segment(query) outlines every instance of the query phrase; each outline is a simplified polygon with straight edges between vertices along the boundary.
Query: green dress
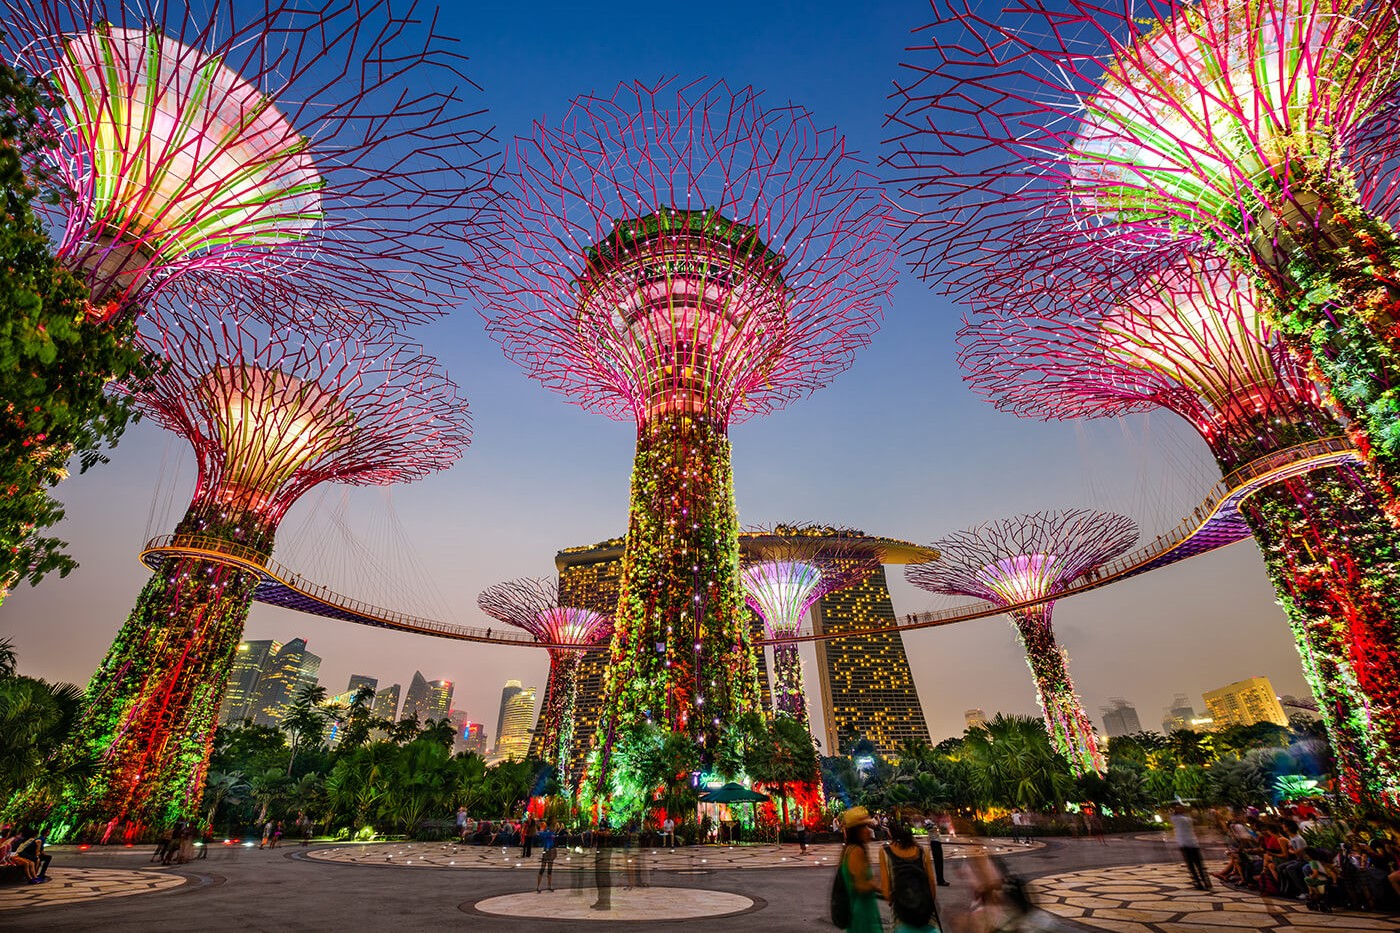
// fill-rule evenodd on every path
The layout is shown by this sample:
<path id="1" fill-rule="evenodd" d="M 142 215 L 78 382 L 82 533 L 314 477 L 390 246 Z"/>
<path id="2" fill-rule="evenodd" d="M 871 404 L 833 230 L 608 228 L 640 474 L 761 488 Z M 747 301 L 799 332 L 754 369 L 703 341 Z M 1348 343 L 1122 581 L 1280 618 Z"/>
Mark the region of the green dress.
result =
<path id="1" fill-rule="evenodd" d="M 851 907 L 851 924 L 845 928 L 850 933 L 884 933 L 884 928 L 878 904 L 877 894 L 873 889 L 864 893 L 857 893 L 844 853 L 840 868 L 846 887 Z M 873 879 L 872 869 L 867 858 L 866 881 Z"/>

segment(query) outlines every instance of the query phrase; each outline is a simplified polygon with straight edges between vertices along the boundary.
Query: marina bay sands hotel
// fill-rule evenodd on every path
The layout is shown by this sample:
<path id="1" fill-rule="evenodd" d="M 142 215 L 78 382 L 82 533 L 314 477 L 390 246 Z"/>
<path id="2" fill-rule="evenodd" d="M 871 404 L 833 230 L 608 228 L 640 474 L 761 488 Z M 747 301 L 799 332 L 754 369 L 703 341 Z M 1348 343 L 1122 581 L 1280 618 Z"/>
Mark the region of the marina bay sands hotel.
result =
<path id="1" fill-rule="evenodd" d="M 899 631 L 888 631 L 815 642 L 823 712 L 823 731 L 813 724 L 823 754 L 832 756 L 861 738 L 869 739 L 881 754 L 895 754 L 903 742 L 931 740 Z M 561 582 L 561 595 L 567 604 L 610 614 L 616 609 L 624 539 L 617 538 L 595 544 L 562 550 L 554 558 Z M 812 606 L 810 622 L 815 633 L 856 633 L 893 624 L 896 619 L 884 567 L 856 586 L 828 595 Z M 601 707 L 606 651 L 587 653 L 579 672 L 573 763 L 576 769 L 582 764 L 595 731 Z M 886 562 L 907 563 L 922 549 L 891 540 L 883 550 Z M 764 708 L 772 708 L 765 652 L 758 657 Z M 754 638 L 763 638 L 762 622 L 753 616 Z"/>

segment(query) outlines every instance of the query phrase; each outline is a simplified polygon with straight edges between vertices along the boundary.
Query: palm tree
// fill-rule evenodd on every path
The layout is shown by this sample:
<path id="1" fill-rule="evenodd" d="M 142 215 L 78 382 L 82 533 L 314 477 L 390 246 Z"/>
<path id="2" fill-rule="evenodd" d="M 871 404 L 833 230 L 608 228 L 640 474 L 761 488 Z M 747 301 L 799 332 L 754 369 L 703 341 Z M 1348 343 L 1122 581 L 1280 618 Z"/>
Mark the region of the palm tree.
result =
<path id="1" fill-rule="evenodd" d="M 1200 733 L 1187 729 L 1176 729 L 1167 736 L 1167 748 L 1178 765 L 1197 766 L 1206 766 L 1217 758 L 1213 736 L 1206 733 Z"/>
<path id="2" fill-rule="evenodd" d="M 306 685 L 300 688 L 281 719 L 282 728 L 291 738 L 291 754 L 288 761 L 286 774 L 290 776 L 300 745 L 321 742 L 329 717 L 325 704 L 327 689 L 320 685 Z"/>
<path id="3" fill-rule="evenodd" d="M 227 772 L 215 772 L 211 771 L 207 777 L 203 800 L 209 804 L 208 814 L 204 822 L 206 826 L 212 826 L 216 812 L 220 804 L 227 800 L 231 803 L 237 803 L 243 793 L 250 789 L 241 771 Z"/>
<path id="4" fill-rule="evenodd" d="M 271 805 L 281 799 L 291 783 L 290 778 L 278 769 L 266 769 L 255 774 L 247 781 L 251 797 L 259 807 L 259 811 L 256 822 L 261 825 L 267 818 Z"/>
<path id="5" fill-rule="evenodd" d="M 995 803 L 1037 809 L 1047 806 L 1062 810 L 1067 795 L 1075 784 L 1063 757 L 1055 752 L 1040 721 L 1032 717 L 998 715 L 985 726 L 968 731 L 964 745 L 977 766 L 975 778 L 984 797 Z"/>
<path id="6" fill-rule="evenodd" d="M 788 824 L 788 803 L 786 791 L 789 784 L 811 783 L 819 779 L 820 767 L 813 738 L 806 727 L 789 715 L 777 715 L 757 742 L 750 747 L 746 767 L 749 776 L 756 782 L 775 787 L 782 802 L 782 823 Z"/>
<path id="7" fill-rule="evenodd" d="M 444 717 L 440 719 L 430 718 L 426 720 L 418 737 L 441 745 L 450 750 L 454 743 L 456 735 L 456 727 L 450 718 Z"/>
<path id="8" fill-rule="evenodd" d="M 0 679 L 0 801 L 6 800 L 23 788 L 31 788 L 29 805 L 41 805 L 54 800 L 70 782 L 78 781 L 93 769 L 94 761 L 84 758 L 57 757 L 56 752 L 73 727 L 83 700 L 82 689 L 67 683 L 50 684 L 42 679 L 11 675 Z M 0 656 L 0 667 L 10 663 Z"/>

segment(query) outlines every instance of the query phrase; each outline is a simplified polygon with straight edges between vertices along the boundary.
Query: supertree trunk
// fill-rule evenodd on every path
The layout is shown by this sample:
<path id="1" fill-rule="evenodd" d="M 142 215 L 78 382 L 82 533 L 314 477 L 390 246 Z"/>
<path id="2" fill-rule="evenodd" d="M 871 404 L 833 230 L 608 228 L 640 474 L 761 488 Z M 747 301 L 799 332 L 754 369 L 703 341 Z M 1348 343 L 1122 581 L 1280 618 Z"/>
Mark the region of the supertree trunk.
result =
<path id="1" fill-rule="evenodd" d="M 553 651 L 551 655 L 551 665 L 547 691 L 539 727 L 542 732 L 540 747 L 555 766 L 561 785 L 568 788 L 570 763 L 575 726 L 574 718 L 577 692 L 577 673 L 582 657 L 575 651 Z"/>
<path id="2" fill-rule="evenodd" d="M 60 841 L 94 823 L 103 842 L 115 835 L 130 841 L 180 820 L 197 820 L 219 709 L 250 608 L 257 577 L 219 562 L 183 557 L 170 562 L 150 579 L 90 683 L 75 733 L 62 753 L 67 762 L 92 761 L 96 771 L 79 785 L 69 789 L 50 815 L 52 841 Z M 199 535 L 240 544 L 265 557 L 271 552 L 273 529 L 256 514 L 217 504 L 192 507 L 177 528 L 177 534 Z"/>
<path id="3" fill-rule="evenodd" d="M 644 722 L 664 723 L 671 731 L 683 732 L 712 747 L 730 716 L 756 709 L 758 692 L 757 670 L 750 645 L 739 566 L 737 509 L 734 502 L 729 440 L 720 421 L 684 410 L 656 414 L 640 428 L 633 474 L 629 526 L 625 544 L 604 711 L 604 753 L 621 732 Z"/>
<path id="4" fill-rule="evenodd" d="M 1247 500 L 1245 511 L 1296 639 L 1306 675 L 1328 730 L 1343 789 L 1353 801 L 1400 806 L 1400 535 L 1381 510 L 1382 495 L 1366 474 L 1344 467 L 1320 471 L 1264 489 Z"/>
<path id="5" fill-rule="evenodd" d="M 787 714 L 805 727 L 809 727 L 809 719 L 801 661 L 797 644 L 792 642 L 775 643 L 773 647 L 774 661 L 774 710 Z"/>
<path id="6" fill-rule="evenodd" d="M 1090 720 L 1083 708 L 1068 672 L 1065 653 L 1056 642 L 1051 624 L 1052 604 L 1047 604 L 1010 613 L 1026 652 L 1027 662 L 1035 678 L 1038 699 L 1044 715 L 1046 729 L 1056 750 L 1065 757 L 1076 776 L 1092 771 L 1105 772 L 1106 765 Z"/>

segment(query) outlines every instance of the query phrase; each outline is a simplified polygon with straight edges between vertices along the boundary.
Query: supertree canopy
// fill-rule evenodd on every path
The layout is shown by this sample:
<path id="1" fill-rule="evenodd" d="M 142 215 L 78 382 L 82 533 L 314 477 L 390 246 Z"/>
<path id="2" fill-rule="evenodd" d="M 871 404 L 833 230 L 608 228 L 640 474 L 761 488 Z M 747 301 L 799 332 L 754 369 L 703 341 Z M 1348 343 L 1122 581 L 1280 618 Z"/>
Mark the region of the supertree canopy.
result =
<path id="1" fill-rule="evenodd" d="M 601 777 L 618 732 L 650 720 L 713 745 L 730 714 L 754 709 L 758 686 L 744 612 L 728 432 L 731 422 L 779 408 L 826 383 L 870 340 L 895 275 L 890 208 L 833 131 L 823 130 L 797 106 L 765 107 L 752 89 L 664 82 L 657 85 L 624 84 L 610 97 L 580 97 L 557 126 L 539 122 L 510 148 L 499 182 L 500 229 L 481 283 L 490 331 L 529 374 L 587 408 L 639 425 L 630 510 L 601 732 Z"/>
<path id="2" fill-rule="evenodd" d="M 564 605 L 558 578 L 522 578 L 489 587 L 478 595 L 478 607 L 493 617 L 528 632 L 547 648 L 551 662 L 545 700 L 537 730 L 542 737 L 541 749 L 555 767 L 563 786 L 569 786 L 571 777 L 568 771 L 574 736 L 578 668 L 584 652 L 607 641 L 612 633 L 612 620 L 605 614 Z"/>
<path id="3" fill-rule="evenodd" d="M 898 150 L 887 159 L 903 190 L 929 206 L 908 246 L 923 275 L 956 289 L 1018 263 L 1026 229 L 1067 230 L 1061 250 L 1122 264 L 1134 256 L 1207 244 L 1255 282 L 1278 338 L 1351 419 L 1350 429 L 1392 499 L 1400 464 L 1400 247 L 1388 223 L 1396 197 L 1394 96 L 1400 84 L 1400 7 L 1389 0 L 1208 0 L 1192 5 L 1156 0 L 1100 5 L 1081 0 L 1025 1 L 997 13 L 980 14 L 969 4 L 947 5 L 937 0 L 930 44 L 914 52 L 896 116 Z"/>
<path id="4" fill-rule="evenodd" d="M 87 826 L 104 839 L 119 831 L 128 838 L 196 813 L 205 778 L 217 714 L 258 577 L 218 557 L 222 553 L 256 562 L 270 556 L 278 522 L 297 499 L 318 483 L 385 484 L 410 481 L 452 464 L 469 442 L 465 403 L 435 362 L 385 329 L 371 329 L 352 339 L 309 331 L 304 336 L 231 316 L 187 312 L 178 320 L 146 319 L 142 335 L 168 363 L 148 383 L 131 390 L 145 416 L 188 440 L 196 452 L 198 475 L 190 507 L 176 529 L 175 541 L 188 555 L 170 559 L 151 577 L 90 684 L 78 725 L 65 755 L 98 760 L 94 775 L 59 801 L 51 817 L 56 839 Z"/>
<path id="5" fill-rule="evenodd" d="M 1116 294 L 1085 276 L 1027 275 L 1021 284 L 1002 282 L 984 314 L 963 330 L 961 361 L 973 385 L 997 404 L 1020 415 L 1048 419 L 1098 417 L 1161 408 L 1180 414 L 1201 433 L 1225 474 L 1264 457 L 1286 456 L 1288 448 L 1344 431 L 1293 362 L 1276 345 L 1260 310 L 1262 300 L 1248 282 L 1218 259 L 1188 256 Z M 1329 730 L 1344 785 L 1354 799 L 1400 801 L 1400 722 L 1400 633 L 1395 622 L 1400 605 L 1400 535 L 1381 511 L 1386 497 L 1367 473 L 1343 465 L 1315 471 L 1266 487 L 1245 500 L 1241 510 L 1263 552 L 1270 577 L 1290 621 L 1307 676 Z"/>
<path id="6" fill-rule="evenodd" d="M 329 4 L 284 0 L 207 0 L 194 4 L 150 4 L 142 0 L 5 0 L 0 52 L 19 68 L 51 80 L 57 144 L 43 168 L 63 195 L 49 211 L 61 258 L 86 277 L 97 317 L 127 313 L 160 289 L 181 280 L 230 281 L 274 294 L 293 272 L 300 295 L 316 294 L 326 319 L 342 304 L 369 316 L 428 317 L 447 303 L 462 260 L 463 245 L 442 232 L 475 202 L 485 183 L 481 165 L 489 139 L 459 93 L 468 83 L 455 71 L 461 60 L 410 3 L 401 8 L 381 0 L 332 0 Z M 263 314 L 282 315 L 281 300 L 266 300 Z"/>
<path id="7" fill-rule="evenodd" d="M 745 533 L 748 557 L 740 569 L 748 603 L 763 620 L 768 637 L 774 641 L 773 694 L 775 710 L 791 716 L 806 727 L 809 723 L 808 705 L 797 642 L 781 640 L 796 635 L 809 609 L 824 596 L 856 585 L 875 573 L 881 565 L 881 551 L 867 536 L 850 530 L 791 525 L 781 525 Z"/>
<path id="8" fill-rule="evenodd" d="M 935 593 L 975 597 L 1006 607 L 1055 595 L 1132 546 L 1138 538 L 1137 524 L 1123 515 L 1079 509 L 1023 515 L 954 533 L 932 545 L 941 555 L 937 561 L 906 567 L 906 578 L 916 586 Z M 1047 730 L 1054 745 L 1077 774 L 1105 771 L 1106 764 L 1091 723 L 1067 671 L 1067 654 L 1057 645 L 1051 625 L 1053 599 L 1031 606 L 1007 610 L 1018 631 L 1034 678 Z"/>

